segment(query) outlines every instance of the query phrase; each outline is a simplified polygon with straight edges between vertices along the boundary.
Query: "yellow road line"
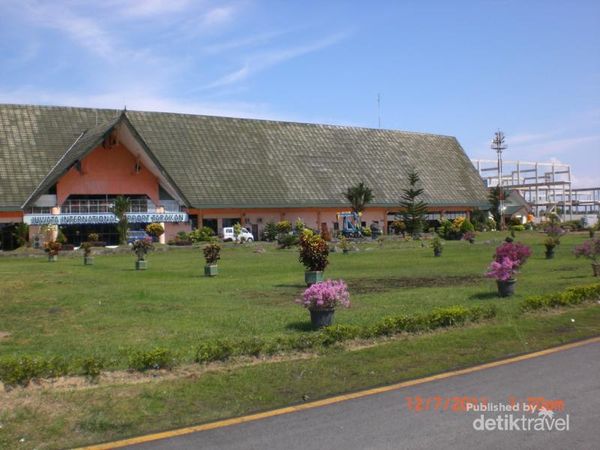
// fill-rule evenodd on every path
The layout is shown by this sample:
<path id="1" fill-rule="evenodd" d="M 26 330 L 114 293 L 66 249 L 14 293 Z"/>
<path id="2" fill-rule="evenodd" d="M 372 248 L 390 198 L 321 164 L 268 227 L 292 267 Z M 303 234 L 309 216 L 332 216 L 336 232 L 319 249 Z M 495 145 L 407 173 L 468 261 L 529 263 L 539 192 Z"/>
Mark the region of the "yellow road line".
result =
<path id="1" fill-rule="evenodd" d="M 360 398 L 439 380 L 471 373 L 526 360 L 574 348 L 593 343 L 600 343 L 600 336 L 536 352 L 466 368 L 408 381 L 341 395 L 298 405 L 291 406 L 254 414 L 173 430 L 146 435 L 82 448 L 81 450 L 108 450 L 162 439 L 175 437 L 196 432 L 211 430 L 281 415 L 329 405 L 349 400 Z"/>

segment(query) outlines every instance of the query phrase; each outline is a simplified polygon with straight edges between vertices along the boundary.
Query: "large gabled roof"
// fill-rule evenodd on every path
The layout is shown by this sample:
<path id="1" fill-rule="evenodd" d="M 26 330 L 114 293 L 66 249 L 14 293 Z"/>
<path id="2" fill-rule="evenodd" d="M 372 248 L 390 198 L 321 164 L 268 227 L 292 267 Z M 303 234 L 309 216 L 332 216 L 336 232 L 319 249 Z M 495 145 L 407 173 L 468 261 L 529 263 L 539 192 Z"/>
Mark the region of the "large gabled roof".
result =
<path id="1" fill-rule="evenodd" d="M 341 206 L 347 204 L 341 192 L 361 180 L 373 189 L 376 205 L 394 207 L 398 202 L 403 189 L 407 187 L 407 174 L 413 167 L 418 171 L 425 189 L 424 200 L 433 205 L 474 206 L 487 204 L 486 191 L 479 175 L 454 137 L 386 130 L 169 113 L 127 111 L 126 115 L 133 127 L 193 208 L 248 207 Z M 17 105 L 0 105 L 0 207 L 19 209 L 25 201 L 61 163 L 61 159 L 70 160 L 68 153 L 80 151 L 71 147 L 85 129 L 92 142 L 102 135 L 105 126 L 118 118 L 121 111 L 100 109 Z"/>

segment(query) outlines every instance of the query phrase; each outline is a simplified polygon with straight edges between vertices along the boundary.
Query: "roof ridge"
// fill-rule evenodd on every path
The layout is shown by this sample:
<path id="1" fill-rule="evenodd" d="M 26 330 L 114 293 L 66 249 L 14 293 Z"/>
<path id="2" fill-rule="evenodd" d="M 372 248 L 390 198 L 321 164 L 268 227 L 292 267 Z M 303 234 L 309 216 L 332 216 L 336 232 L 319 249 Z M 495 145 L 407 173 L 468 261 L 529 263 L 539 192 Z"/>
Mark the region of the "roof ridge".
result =
<path id="1" fill-rule="evenodd" d="M 253 122 L 260 122 L 276 124 L 295 125 L 314 127 L 323 127 L 344 130 L 361 130 L 397 134 L 438 137 L 443 138 L 456 139 L 455 136 L 436 133 L 411 131 L 405 130 L 386 128 L 376 128 L 364 126 L 331 124 L 314 122 L 302 122 L 298 121 L 240 117 L 214 115 L 195 113 L 184 113 L 164 111 L 154 111 L 130 109 L 124 110 L 116 108 L 103 108 L 55 105 L 20 104 L 0 103 L 0 107 L 4 106 L 25 108 L 30 107 L 49 109 L 62 109 L 77 110 L 100 111 L 115 111 L 119 116 L 119 113 L 133 113 L 157 115 L 166 115 L 184 117 L 213 118 L 229 120 Z"/>

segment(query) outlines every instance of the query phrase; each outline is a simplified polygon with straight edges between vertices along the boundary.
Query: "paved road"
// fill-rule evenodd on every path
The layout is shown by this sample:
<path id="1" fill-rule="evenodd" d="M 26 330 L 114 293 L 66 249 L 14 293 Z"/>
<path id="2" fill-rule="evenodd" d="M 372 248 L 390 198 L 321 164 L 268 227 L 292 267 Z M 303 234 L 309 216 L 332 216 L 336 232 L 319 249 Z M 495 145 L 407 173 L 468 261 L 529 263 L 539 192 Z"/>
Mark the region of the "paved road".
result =
<path id="1" fill-rule="evenodd" d="M 334 449 L 352 450 L 377 449 L 426 449 L 449 448 L 474 449 L 600 449 L 600 343 L 594 343 L 536 358 L 402 389 L 275 417 L 128 447 L 133 450 L 214 449 L 283 449 L 287 450 Z M 564 411 L 555 411 L 554 419 L 569 417 L 569 431 L 475 431 L 473 423 L 483 412 L 433 411 L 436 402 L 430 403 L 430 411 L 416 411 L 410 408 L 406 399 L 418 397 L 424 399 L 441 397 L 441 409 L 445 408 L 445 400 L 454 397 L 485 397 L 494 403 L 509 404 L 509 396 L 525 400 L 530 397 L 543 397 L 548 400 L 564 400 Z M 536 413 L 513 412 L 514 419 L 543 417 Z M 510 413 L 486 412 L 485 417 L 495 419 Z M 546 415 L 545 422 L 552 420 Z"/>

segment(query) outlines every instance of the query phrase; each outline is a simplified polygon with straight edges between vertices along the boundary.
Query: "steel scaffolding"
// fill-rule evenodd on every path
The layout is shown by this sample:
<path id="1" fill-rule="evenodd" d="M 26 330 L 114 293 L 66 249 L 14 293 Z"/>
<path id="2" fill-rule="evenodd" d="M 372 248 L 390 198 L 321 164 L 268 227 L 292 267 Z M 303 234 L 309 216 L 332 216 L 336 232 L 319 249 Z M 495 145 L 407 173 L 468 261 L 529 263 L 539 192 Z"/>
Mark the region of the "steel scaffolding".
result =
<path id="1" fill-rule="evenodd" d="M 532 206 L 534 214 L 538 218 L 549 213 L 557 213 L 562 220 L 571 219 L 574 212 L 573 207 L 573 193 L 571 175 L 571 168 L 569 164 L 520 161 L 511 161 L 505 160 L 499 165 L 497 160 L 478 159 L 472 161 L 488 188 L 501 185 L 506 190 L 518 190 L 528 203 Z"/>

